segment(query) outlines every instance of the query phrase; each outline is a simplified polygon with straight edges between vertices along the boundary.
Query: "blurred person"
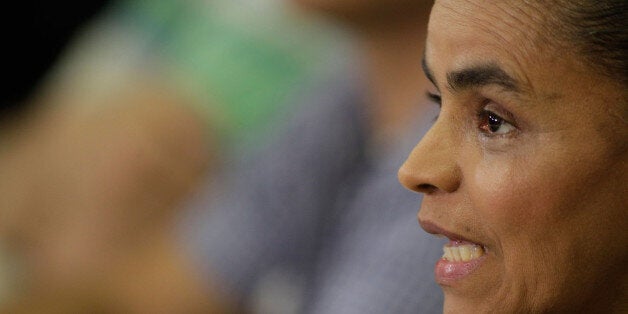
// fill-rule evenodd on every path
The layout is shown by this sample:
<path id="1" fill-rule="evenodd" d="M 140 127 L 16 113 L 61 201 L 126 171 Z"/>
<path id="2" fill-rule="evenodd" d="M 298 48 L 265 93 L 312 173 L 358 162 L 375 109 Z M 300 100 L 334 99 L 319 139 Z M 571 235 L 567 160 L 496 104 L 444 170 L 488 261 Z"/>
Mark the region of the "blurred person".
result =
<path id="1" fill-rule="evenodd" d="M 163 234 L 173 208 L 197 184 L 208 164 L 207 142 L 199 119 L 181 103 L 185 100 L 139 86 L 113 94 L 107 99 L 62 97 L 47 82 L 56 62 L 73 37 L 79 34 L 86 23 L 105 7 L 106 1 L 97 1 L 82 5 L 60 1 L 53 4 L 26 1 L 2 13 L 9 15 L 2 22 L 12 21 L 21 24 L 19 32 L 13 28 L 8 40 L 12 59 L 7 67 L 10 78 L 2 95 L 3 108 L 0 159 L 0 233 L 2 237 L 3 261 L 15 265 L 8 276 L 14 279 L 4 285 L 6 291 L 2 312 L 17 313 L 63 313 L 99 309 L 106 301 L 92 298 L 108 288 L 107 282 L 123 271 L 120 267 L 160 246 L 146 243 L 160 242 L 155 234 Z M 145 226 L 138 232 L 123 221 L 106 219 L 115 215 L 142 220 Z M 193 277 L 179 272 L 179 279 L 194 282 Z M 100 101 L 115 105 L 90 108 Z M 162 305 L 170 303 L 165 290 Z M 119 242 L 127 243 L 125 247 L 112 247 Z M 168 265 L 167 260 L 160 260 L 160 267 Z M 193 300 L 193 294 L 188 294 L 187 300 Z M 177 304 L 178 309 L 187 308 Z"/>
<path id="2" fill-rule="evenodd" d="M 6 159 L 11 155 L 17 133 L 23 132 L 22 127 L 30 116 L 31 103 L 28 99 L 34 94 L 35 86 L 39 85 L 54 61 L 62 52 L 66 44 L 80 26 L 94 16 L 105 5 L 107 1 L 96 1 L 77 5 L 74 10 L 69 10 L 56 4 L 40 3 L 36 4 L 32 1 L 25 1 L 15 4 L 5 4 L 2 10 L 1 31 L 6 47 L 2 60 L 2 67 L 7 75 L 7 79 L 3 81 L 0 99 L 0 170 L 4 177 L 8 177 L 11 171 L 6 163 Z M 16 276 L 15 266 L 7 252 L 6 246 L 0 240 L 0 304 L 10 297 L 12 292 L 12 277 Z M 7 217 L 6 213 L 9 195 L 4 193 L 0 196 L 2 208 L 0 214 L 1 220 L 6 221 Z"/>
<path id="3" fill-rule="evenodd" d="M 31 21 L 29 32 L 18 34 L 26 39 L 39 39 L 16 47 L 15 58 L 23 61 L 30 47 L 35 53 L 31 62 L 19 62 L 23 67 L 11 67 L 16 78 L 4 96 L 6 105 L 13 108 L 4 115 L 1 158 L 2 239 L 22 268 L 10 275 L 19 279 L 7 284 L 20 297 L 9 311 L 38 312 L 46 308 L 50 311 L 72 312 L 80 308 L 163 310 L 189 311 L 206 304 L 185 286 L 194 286 L 196 281 L 185 267 L 173 268 L 186 263 L 177 253 L 177 246 L 168 236 L 175 209 L 211 164 L 217 166 L 216 156 L 227 141 L 244 142 L 247 135 L 261 134 L 262 125 L 283 97 L 315 75 L 329 58 L 322 58 L 321 31 L 288 28 L 309 23 L 286 20 L 276 6 L 256 5 L 266 11 L 252 15 L 251 6 L 220 1 L 156 1 L 101 2 L 69 11 L 63 2 L 53 5 L 23 3 L 23 11 L 14 12 L 13 18 Z M 157 267 L 168 274 L 158 279 L 137 270 L 127 271 L 141 262 L 142 270 Z M 189 41 L 200 32 L 220 34 L 210 38 L 199 38 L 200 47 Z M 249 98 L 234 96 L 236 80 L 239 86 L 249 90 Z M 152 280 L 150 293 L 145 293 L 144 280 Z M 169 252 L 151 260 L 146 257 L 164 251 Z M 309 35 L 299 41 L 296 36 L 305 32 Z M 100 10 L 95 22 L 88 20 Z M 234 10 L 248 8 L 244 15 Z M 80 21 L 70 20 L 65 16 L 76 16 Z M 157 298 L 160 302 L 148 302 L 147 298 Z M 336 51 L 327 46 L 324 54 Z M 204 49 L 222 47 L 218 52 Z M 223 97 L 209 101 L 210 95 Z"/>
<path id="4" fill-rule="evenodd" d="M 628 125 L 628 3 L 624 1 L 509 1 L 437 0 L 430 17 L 423 69 L 433 83 L 433 96 L 441 109 L 438 119 L 412 152 L 399 172 L 400 181 L 409 189 L 424 194 L 418 218 L 426 232 L 449 238 L 444 255 L 435 265 L 435 278 L 445 293 L 444 308 L 445 313 L 626 313 L 628 309 L 628 276 L 624 271 L 628 263 L 627 239 Z"/>

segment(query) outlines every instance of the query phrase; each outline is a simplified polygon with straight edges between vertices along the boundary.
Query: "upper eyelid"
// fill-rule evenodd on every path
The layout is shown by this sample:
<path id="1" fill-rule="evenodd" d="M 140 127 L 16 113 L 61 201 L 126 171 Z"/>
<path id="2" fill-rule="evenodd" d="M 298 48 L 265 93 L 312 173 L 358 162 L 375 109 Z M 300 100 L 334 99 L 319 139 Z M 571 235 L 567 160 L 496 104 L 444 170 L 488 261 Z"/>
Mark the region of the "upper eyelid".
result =
<path id="1" fill-rule="evenodd" d="M 489 112 L 495 115 L 496 115 L 502 119 L 506 122 L 514 126 L 515 128 L 519 128 L 518 123 L 518 121 L 512 113 L 506 109 L 499 105 L 495 105 L 499 107 L 497 108 L 493 108 L 495 107 L 489 105 L 494 102 L 488 101 L 487 103 L 483 105 L 481 110 L 484 111 Z"/>

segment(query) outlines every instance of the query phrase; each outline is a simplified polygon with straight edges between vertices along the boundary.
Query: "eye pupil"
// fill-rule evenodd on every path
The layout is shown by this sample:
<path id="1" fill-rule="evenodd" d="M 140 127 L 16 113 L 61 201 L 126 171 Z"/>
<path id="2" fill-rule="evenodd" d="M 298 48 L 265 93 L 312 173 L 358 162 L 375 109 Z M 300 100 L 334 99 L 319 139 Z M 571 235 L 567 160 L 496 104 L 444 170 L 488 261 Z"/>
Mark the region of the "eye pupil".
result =
<path id="1" fill-rule="evenodd" d="M 497 116 L 493 115 L 494 114 L 489 114 L 487 118 L 488 118 L 488 125 L 491 132 L 497 132 L 501 126 L 503 121 L 502 119 Z"/>

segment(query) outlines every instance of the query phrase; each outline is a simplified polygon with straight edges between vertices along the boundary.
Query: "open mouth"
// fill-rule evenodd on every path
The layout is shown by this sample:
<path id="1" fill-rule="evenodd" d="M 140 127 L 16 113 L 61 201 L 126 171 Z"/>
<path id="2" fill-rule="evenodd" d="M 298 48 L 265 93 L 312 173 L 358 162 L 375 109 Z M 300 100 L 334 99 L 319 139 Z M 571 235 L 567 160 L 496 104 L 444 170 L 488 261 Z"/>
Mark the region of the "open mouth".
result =
<path id="1" fill-rule="evenodd" d="M 438 283 L 442 285 L 451 285 L 469 276 L 479 267 L 483 264 L 486 259 L 486 247 L 481 244 L 473 242 L 459 235 L 448 231 L 428 221 L 420 221 L 422 228 L 429 233 L 446 237 L 450 240 L 443 248 L 444 253 L 442 257 L 435 265 L 435 278 Z"/>
<path id="2" fill-rule="evenodd" d="M 484 248 L 480 245 L 464 241 L 452 240 L 443 247 L 444 254 L 442 258 L 450 262 L 467 262 L 472 260 L 477 259 L 483 256 L 485 252 Z"/>
<path id="3" fill-rule="evenodd" d="M 443 248 L 444 252 L 443 257 L 435 264 L 435 278 L 438 283 L 442 285 L 451 285 L 467 277 L 475 271 L 485 260 L 485 249 L 482 245 L 460 240 L 450 240 Z"/>

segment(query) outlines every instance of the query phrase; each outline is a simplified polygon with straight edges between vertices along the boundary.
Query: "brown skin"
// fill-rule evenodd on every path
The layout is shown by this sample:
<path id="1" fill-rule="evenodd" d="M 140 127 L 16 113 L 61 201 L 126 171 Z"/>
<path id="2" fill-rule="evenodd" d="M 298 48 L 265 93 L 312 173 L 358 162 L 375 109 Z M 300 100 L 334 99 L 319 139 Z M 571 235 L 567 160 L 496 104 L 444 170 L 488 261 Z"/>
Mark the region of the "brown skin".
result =
<path id="1" fill-rule="evenodd" d="M 445 313 L 622 312 L 628 299 L 628 276 L 624 270 L 628 262 L 628 233 L 627 152 L 628 129 L 622 117 L 627 106 L 625 88 L 589 67 L 577 56 L 567 53 L 550 37 L 546 37 L 543 11 L 532 5 L 517 1 L 470 1 L 437 1 L 430 17 L 425 59 L 442 100 L 441 114 L 431 130 L 415 148 L 399 171 L 400 182 L 408 188 L 425 194 L 418 218 L 425 226 L 428 222 L 487 247 L 486 258 L 479 268 L 457 282 L 441 284 L 445 294 Z M 502 69 L 518 83 L 517 93 L 492 84 L 453 89 L 447 83 L 447 74 L 487 63 Z M 504 119 L 495 129 L 491 129 L 482 110 L 487 110 Z"/>

